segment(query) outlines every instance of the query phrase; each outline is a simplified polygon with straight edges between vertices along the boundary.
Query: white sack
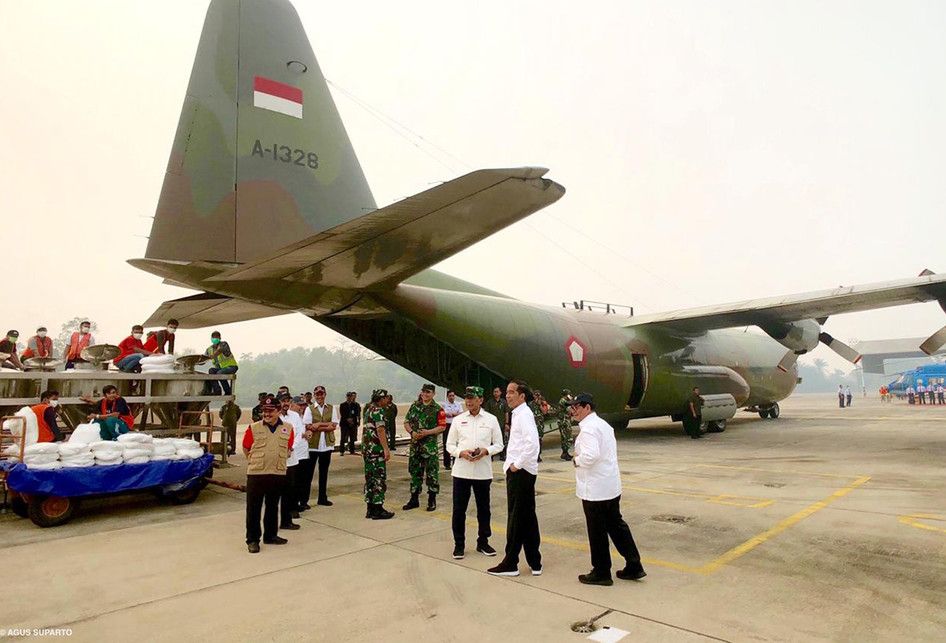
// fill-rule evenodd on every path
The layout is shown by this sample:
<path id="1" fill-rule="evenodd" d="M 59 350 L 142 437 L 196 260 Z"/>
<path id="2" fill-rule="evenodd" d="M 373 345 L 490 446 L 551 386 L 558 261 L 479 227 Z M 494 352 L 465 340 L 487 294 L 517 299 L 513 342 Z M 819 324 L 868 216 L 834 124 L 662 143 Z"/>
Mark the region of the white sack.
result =
<path id="1" fill-rule="evenodd" d="M 37 443 L 26 446 L 24 450 L 24 455 L 28 456 L 30 455 L 59 453 L 59 445 L 56 443 L 45 442 L 47 443 Z"/>
<path id="2" fill-rule="evenodd" d="M 58 460 L 49 463 L 43 464 L 27 464 L 28 467 L 33 470 L 57 470 L 62 468 L 62 464 Z"/>
<path id="3" fill-rule="evenodd" d="M 114 453 L 121 454 L 124 450 L 124 444 L 112 441 L 104 441 L 100 440 L 92 443 L 90 445 L 92 451 L 97 454 L 102 453 Z"/>
<path id="4" fill-rule="evenodd" d="M 130 432 L 118 436 L 117 442 L 124 443 L 145 443 L 149 444 L 153 442 L 153 437 L 147 433 L 135 432 Z"/>
<path id="5" fill-rule="evenodd" d="M 88 445 L 93 442 L 101 441 L 99 424 L 91 423 L 85 423 L 77 426 L 69 438 L 68 442 Z"/>
<path id="6" fill-rule="evenodd" d="M 140 456 L 142 457 L 127 458 L 123 459 L 125 464 L 144 464 L 150 462 L 151 458 L 147 456 Z"/>
<path id="7" fill-rule="evenodd" d="M 41 454 L 25 455 L 23 461 L 26 465 L 35 465 L 48 464 L 59 460 L 58 452 L 55 454 Z"/>
<path id="8" fill-rule="evenodd" d="M 195 449 L 200 448 L 200 444 L 195 440 L 191 439 L 177 438 L 172 438 L 172 442 L 177 450 L 186 449 Z"/>
<path id="9" fill-rule="evenodd" d="M 139 449 L 130 447 L 125 449 L 123 453 L 123 457 L 126 461 L 142 457 L 149 458 L 153 455 L 153 451 L 149 449 Z"/>
<path id="10" fill-rule="evenodd" d="M 30 407 L 21 407 L 14 415 L 25 419 L 26 429 L 26 445 L 36 444 L 38 440 L 38 423 L 35 414 Z M 8 420 L 3 422 L 2 428 L 14 436 L 20 436 L 22 431 L 23 423 L 15 420 Z"/>
<path id="11" fill-rule="evenodd" d="M 181 450 L 179 449 L 176 453 L 176 459 L 196 459 L 201 457 L 204 455 L 204 451 L 201 449 L 185 449 Z"/>
<path id="12" fill-rule="evenodd" d="M 67 442 L 58 444 L 58 450 L 61 459 L 74 456 L 87 454 L 91 455 L 90 447 L 86 444 L 71 444 Z"/>
<path id="13" fill-rule="evenodd" d="M 158 354 L 156 355 L 150 355 L 142 358 L 139 363 L 143 367 L 153 365 L 164 365 L 175 362 L 175 355 L 165 354 Z"/>

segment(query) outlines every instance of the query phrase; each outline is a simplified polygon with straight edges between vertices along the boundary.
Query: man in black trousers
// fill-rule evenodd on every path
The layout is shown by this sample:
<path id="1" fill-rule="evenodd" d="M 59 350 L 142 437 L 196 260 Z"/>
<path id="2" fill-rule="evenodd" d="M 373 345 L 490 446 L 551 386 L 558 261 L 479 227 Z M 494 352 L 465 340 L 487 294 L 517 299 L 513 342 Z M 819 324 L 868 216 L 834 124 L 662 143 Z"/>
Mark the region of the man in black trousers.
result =
<path id="1" fill-rule="evenodd" d="M 531 390 L 523 380 L 513 380 L 507 385 L 506 399 L 511 412 L 510 431 L 504 468 L 506 475 L 507 497 L 507 539 L 504 558 L 498 565 L 487 570 L 488 574 L 500 576 L 518 576 L 519 555 L 523 550 L 533 577 L 543 574 L 540 550 L 540 536 L 535 503 L 535 485 L 538 471 L 539 439 L 534 415 L 527 403 L 533 399 Z"/>
<path id="2" fill-rule="evenodd" d="M 575 454 L 573 460 L 576 476 L 576 494 L 582 501 L 591 552 L 592 568 L 590 573 L 577 576 L 580 583 L 586 584 L 612 586 L 609 536 L 617 550 L 626 560 L 625 567 L 614 574 L 621 580 L 639 580 L 646 576 L 639 553 L 628 525 L 623 519 L 620 512 L 621 480 L 618 465 L 616 443 L 613 428 L 596 414 L 593 396 L 582 392 L 572 401 L 571 414 L 579 422 L 580 432 L 574 447 Z"/>
<path id="3" fill-rule="evenodd" d="M 279 501 L 286 481 L 287 458 L 293 446 L 293 431 L 289 424 L 281 422 L 277 402 L 273 396 L 267 396 L 260 400 L 262 419 L 250 425 L 246 431 L 242 443 L 247 462 L 246 507 L 246 542 L 250 553 L 259 553 L 261 535 L 264 544 L 281 545 L 286 544 L 287 540 L 278 536 Z M 260 519 L 264 504 L 263 529 L 260 529 Z"/>
<path id="4" fill-rule="evenodd" d="M 357 431 L 361 423 L 361 408 L 356 399 L 356 392 L 348 392 L 346 395 L 346 401 L 341 404 L 339 408 L 341 423 L 340 456 L 345 454 L 346 445 L 348 446 L 350 454 L 354 454 Z"/>

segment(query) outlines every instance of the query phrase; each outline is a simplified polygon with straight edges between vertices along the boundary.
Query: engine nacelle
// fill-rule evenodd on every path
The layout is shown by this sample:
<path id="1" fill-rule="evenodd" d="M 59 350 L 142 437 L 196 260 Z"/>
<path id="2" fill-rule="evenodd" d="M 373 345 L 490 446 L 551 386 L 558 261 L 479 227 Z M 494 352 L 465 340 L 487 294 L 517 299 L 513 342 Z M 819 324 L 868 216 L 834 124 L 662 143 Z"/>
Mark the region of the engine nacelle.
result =
<path id="1" fill-rule="evenodd" d="M 798 354 L 802 354 L 812 350 L 818 346 L 821 327 L 819 323 L 813 319 L 794 322 L 777 322 L 760 326 L 764 332 L 784 346 Z"/>

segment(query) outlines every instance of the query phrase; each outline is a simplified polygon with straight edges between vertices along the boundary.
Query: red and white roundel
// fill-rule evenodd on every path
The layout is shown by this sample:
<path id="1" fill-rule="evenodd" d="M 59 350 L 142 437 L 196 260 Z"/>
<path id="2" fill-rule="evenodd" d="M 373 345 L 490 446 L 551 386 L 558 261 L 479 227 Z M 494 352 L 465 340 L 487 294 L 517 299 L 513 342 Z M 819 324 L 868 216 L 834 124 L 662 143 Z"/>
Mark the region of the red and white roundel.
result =
<path id="1" fill-rule="evenodd" d="M 565 345 L 566 354 L 570 364 L 577 369 L 585 366 L 588 352 L 587 348 L 579 339 L 574 336 L 570 336 Z"/>

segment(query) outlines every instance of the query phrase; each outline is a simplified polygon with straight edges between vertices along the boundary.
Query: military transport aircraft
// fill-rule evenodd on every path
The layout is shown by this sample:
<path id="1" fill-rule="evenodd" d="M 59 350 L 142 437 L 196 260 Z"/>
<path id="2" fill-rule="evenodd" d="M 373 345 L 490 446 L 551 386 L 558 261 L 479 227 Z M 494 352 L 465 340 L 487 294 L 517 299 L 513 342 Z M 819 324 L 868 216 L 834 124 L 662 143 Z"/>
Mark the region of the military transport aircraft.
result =
<path id="1" fill-rule="evenodd" d="M 478 170 L 386 207 L 377 207 L 298 16 L 288 0 L 213 0 L 209 7 L 145 256 L 129 263 L 200 294 L 164 303 L 147 323 L 162 325 L 169 316 L 192 328 L 299 312 L 430 380 L 455 387 L 476 383 L 489 388 L 516 376 L 549 391 L 566 387 L 594 394 L 602 416 L 617 426 L 633 418 L 667 415 L 679 420 L 692 386 L 728 403 L 730 417 L 739 407 L 777 418 L 779 401 L 791 394 L 797 382 L 796 357 L 823 343 L 856 364 L 858 354 L 821 330 L 829 315 L 934 300 L 946 308 L 946 276 L 927 273 L 911 279 L 643 316 L 626 316 L 527 303 L 430 269 L 435 263 L 560 199 L 566 190 L 538 167 Z M 946 327 L 923 343 L 929 353 L 946 342 Z M 754 324 L 766 334 L 742 332 Z"/>

